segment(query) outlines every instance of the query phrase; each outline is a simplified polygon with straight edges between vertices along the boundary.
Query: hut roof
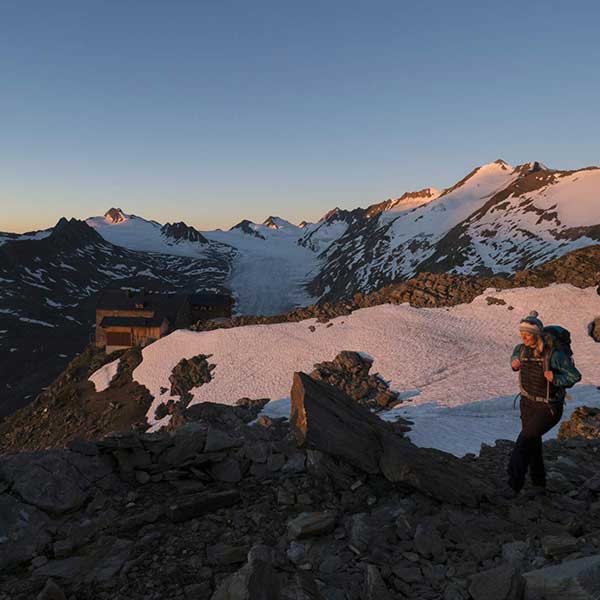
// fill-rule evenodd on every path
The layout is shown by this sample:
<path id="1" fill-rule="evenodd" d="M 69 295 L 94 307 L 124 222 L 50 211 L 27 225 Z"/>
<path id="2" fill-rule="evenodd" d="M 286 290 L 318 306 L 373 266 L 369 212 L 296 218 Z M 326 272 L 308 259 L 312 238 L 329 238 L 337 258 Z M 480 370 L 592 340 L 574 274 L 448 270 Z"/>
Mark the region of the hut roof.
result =
<path id="1" fill-rule="evenodd" d="M 150 318 L 140 317 L 126 317 L 112 316 L 104 317 L 100 325 L 102 328 L 115 327 L 159 327 L 166 318 L 162 315 L 156 315 Z"/>

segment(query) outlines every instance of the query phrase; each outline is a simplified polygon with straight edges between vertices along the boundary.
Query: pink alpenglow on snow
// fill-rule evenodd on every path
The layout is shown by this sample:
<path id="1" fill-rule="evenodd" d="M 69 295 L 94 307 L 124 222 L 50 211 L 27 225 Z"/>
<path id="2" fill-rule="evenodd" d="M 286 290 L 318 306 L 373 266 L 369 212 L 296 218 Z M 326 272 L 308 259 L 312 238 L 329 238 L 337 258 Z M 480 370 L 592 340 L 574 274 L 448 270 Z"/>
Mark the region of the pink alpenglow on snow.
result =
<path id="1" fill-rule="evenodd" d="M 388 415 L 400 414 L 416 420 L 410 438 L 420 445 L 440 448 L 458 455 L 478 451 L 482 442 L 491 443 L 500 438 L 514 438 L 519 430 L 518 411 L 512 409 L 513 397 L 518 391 L 517 380 L 509 365 L 509 358 L 515 344 L 519 342 L 518 327 L 520 318 L 534 307 L 547 324 L 559 324 L 571 330 L 576 363 L 583 376 L 583 381 L 568 392 L 575 399 L 568 403 L 564 419 L 574 407 L 583 403 L 597 405 L 600 399 L 596 384 L 600 379 L 600 346 L 588 334 L 587 325 L 600 311 L 600 299 L 593 288 L 583 290 L 567 285 L 555 285 L 545 289 L 525 288 L 485 293 L 470 303 L 451 308 L 419 309 L 405 305 L 385 305 L 359 310 L 350 315 L 333 319 L 331 327 L 312 320 L 295 323 L 251 326 L 205 332 L 177 331 L 143 349 L 143 362 L 133 372 L 134 379 L 148 388 L 155 399 L 148 413 L 148 422 L 158 424 L 154 419 L 155 406 L 171 397 L 160 394 L 160 387 L 169 387 L 168 379 L 172 369 L 181 358 L 210 353 L 216 366 L 211 383 L 192 390 L 192 403 L 207 401 L 231 404 L 243 397 L 272 399 L 265 412 L 289 416 L 289 394 L 294 370 L 310 372 L 315 363 L 332 359 L 342 350 L 364 351 L 374 359 L 373 369 L 410 401 Z M 505 300 L 507 305 L 488 304 L 485 298 L 490 295 Z"/>

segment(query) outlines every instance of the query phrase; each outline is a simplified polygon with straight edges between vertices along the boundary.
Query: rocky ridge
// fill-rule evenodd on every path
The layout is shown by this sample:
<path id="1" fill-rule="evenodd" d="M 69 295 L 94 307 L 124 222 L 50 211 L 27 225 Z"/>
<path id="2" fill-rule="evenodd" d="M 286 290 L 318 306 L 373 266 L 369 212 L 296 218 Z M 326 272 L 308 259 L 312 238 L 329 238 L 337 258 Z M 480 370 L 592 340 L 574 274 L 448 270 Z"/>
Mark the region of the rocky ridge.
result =
<path id="1" fill-rule="evenodd" d="M 600 564 L 600 469 L 596 469 L 600 440 L 573 438 L 545 443 L 550 495 L 506 501 L 495 495 L 513 442 L 499 441 L 493 446 L 483 446 L 480 455 L 458 459 L 416 448 L 341 391 L 298 373 L 292 394 L 294 410 L 308 413 L 304 425 L 292 416 L 293 430 L 284 422 L 262 418 L 250 425 L 251 414 L 224 405 L 208 405 L 184 426 L 173 432 L 113 434 L 97 442 L 74 441 L 68 448 L 0 457 L 0 521 L 4 535 L 0 540 L 0 599 L 7 600 L 66 598 L 70 600 L 158 600 L 162 598 L 252 600 L 262 599 L 369 600 L 392 598 L 442 600 L 540 600 L 542 588 L 553 597 L 595 598 Z M 361 444 L 385 460 L 386 448 L 395 447 L 392 471 L 361 467 L 340 444 L 327 453 L 312 427 L 327 426 L 331 438 L 353 426 L 353 411 L 379 435 L 382 446 L 363 437 Z M 320 422 L 314 415 L 330 409 L 333 400 L 339 419 Z M 476 486 L 472 495 L 465 494 L 467 480 Z M 439 468 L 450 464 L 446 474 Z"/>

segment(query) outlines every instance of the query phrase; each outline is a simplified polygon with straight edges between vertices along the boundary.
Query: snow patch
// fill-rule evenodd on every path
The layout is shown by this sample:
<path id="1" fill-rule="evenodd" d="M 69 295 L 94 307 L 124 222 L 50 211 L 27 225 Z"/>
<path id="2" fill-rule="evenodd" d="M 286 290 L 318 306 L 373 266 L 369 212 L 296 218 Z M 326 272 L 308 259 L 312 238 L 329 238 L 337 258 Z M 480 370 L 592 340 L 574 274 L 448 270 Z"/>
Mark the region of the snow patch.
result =
<path id="1" fill-rule="evenodd" d="M 109 387 L 112 380 L 117 373 L 120 360 L 120 358 L 105 365 L 91 375 L 88 380 L 93 383 L 97 392 L 101 392 L 105 390 Z"/>

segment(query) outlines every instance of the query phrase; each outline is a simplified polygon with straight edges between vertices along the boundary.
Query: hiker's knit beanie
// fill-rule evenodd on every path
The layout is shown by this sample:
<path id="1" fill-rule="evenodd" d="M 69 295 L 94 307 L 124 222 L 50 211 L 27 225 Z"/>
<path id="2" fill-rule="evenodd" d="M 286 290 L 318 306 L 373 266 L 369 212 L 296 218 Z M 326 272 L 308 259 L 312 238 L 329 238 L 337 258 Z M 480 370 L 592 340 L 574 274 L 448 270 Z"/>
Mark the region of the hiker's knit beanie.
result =
<path id="1" fill-rule="evenodd" d="M 519 332 L 526 332 L 531 333 L 542 336 L 543 331 L 543 325 L 542 321 L 538 317 L 538 313 L 535 311 L 531 311 L 529 315 L 521 320 L 519 326 Z"/>

